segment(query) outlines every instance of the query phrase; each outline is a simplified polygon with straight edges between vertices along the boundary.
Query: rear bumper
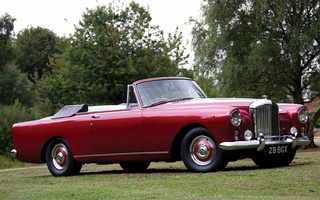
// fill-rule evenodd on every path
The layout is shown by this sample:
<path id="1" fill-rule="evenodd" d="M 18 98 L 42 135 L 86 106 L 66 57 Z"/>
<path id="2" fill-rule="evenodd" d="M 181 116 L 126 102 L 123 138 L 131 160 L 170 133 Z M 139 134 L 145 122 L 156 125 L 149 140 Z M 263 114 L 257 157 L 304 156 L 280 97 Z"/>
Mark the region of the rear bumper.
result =
<path id="1" fill-rule="evenodd" d="M 220 143 L 220 149 L 227 151 L 240 150 L 251 149 L 255 149 L 259 152 L 264 150 L 265 146 L 278 145 L 291 145 L 291 149 L 295 149 L 297 147 L 304 146 L 302 145 L 307 145 L 311 142 L 307 136 L 301 137 L 296 137 L 289 135 L 288 135 L 277 137 L 279 139 L 275 140 L 274 139 L 276 138 L 264 138 L 262 134 L 260 134 L 257 140 L 244 141 L 224 142 Z"/>
<path id="2" fill-rule="evenodd" d="M 16 149 L 12 149 L 10 153 L 11 156 L 15 158 L 15 156 L 16 158 L 18 153 Z"/>

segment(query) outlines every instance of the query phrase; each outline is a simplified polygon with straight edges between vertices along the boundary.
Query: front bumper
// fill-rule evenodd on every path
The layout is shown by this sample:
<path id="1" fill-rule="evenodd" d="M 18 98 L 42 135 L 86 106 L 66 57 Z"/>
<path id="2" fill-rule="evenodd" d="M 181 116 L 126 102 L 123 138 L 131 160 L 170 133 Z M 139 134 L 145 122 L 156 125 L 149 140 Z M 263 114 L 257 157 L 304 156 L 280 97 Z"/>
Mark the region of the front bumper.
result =
<path id="1" fill-rule="evenodd" d="M 294 148 L 299 147 L 305 145 L 307 145 L 311 142 L 307 136 L 301 137 L 296 137 L 291 135 L 287 135 L 274 137 L 266 137 L 266 138 L 260 133 L 257 140 L 243 141 L 224 142 L 220 143 L 220 149 L 227 151 L 238 150 L 252 149 L 256 149 L 259 153 L 265 149 L 265 146 L 278 145 L 291 145 L 291 149 L 296 149 Z"/>

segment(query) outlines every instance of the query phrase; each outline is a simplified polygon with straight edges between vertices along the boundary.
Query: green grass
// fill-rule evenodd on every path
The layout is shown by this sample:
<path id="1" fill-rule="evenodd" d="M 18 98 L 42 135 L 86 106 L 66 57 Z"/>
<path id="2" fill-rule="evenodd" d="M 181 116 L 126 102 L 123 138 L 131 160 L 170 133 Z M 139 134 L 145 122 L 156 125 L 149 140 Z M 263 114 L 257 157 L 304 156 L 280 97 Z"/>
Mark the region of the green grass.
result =
<path id="1" fill-rule="evenodd" d="M 146 173 L 124 173 L 118 164 L 110 165 L 98 165 L 94 164 L 84 165 L 80 175 L 69 177 L 53 177 L 45 166 L 41 168 L 23 169 L 0 172 L 0 199 L 117 199 L 295 199 L 320 199 L 320 148 L 317 149 L 299 150 L 294 160 L 289 166 L 269 169 L 260 169 L 249 159 L 229 163 L 225 171 L 209 173 L 192 173 L 188 172 L 182 162 L 170 163 L 152 163 Z"/>
<path id="2" fill-rule="evenodd" d="M 0 155 L 0 170 L 3 169 L 15 168 L 26 167 L 35 166 L 39 166 L 39 164 L 26 163 L 20 162 L 15 158 L 13 158 L 9 155 Z"/>

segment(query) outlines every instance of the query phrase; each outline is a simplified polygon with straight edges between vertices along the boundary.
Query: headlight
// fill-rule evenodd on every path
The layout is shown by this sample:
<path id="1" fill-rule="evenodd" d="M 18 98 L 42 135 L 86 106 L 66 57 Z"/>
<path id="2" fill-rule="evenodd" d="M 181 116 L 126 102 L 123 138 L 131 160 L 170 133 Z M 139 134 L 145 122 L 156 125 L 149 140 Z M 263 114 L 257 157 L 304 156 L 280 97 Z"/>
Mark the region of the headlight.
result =
<path id="1" fill-rule="evenodd" d="M 235 110 L 231 113 L 230 118 L 230 120 L 233 125 L 235 126 L 239 126 L 241 123 L 241 117 L 240 112 L 239 110 Z"/>
<path id="2" fill-rule="evenodd" d="M 302 108 L 298 111 L 298 112 L 297 116 L 300 122 L 305 123 L 308 121 L 308 112 L 306 108 L 304 107 Z"/>

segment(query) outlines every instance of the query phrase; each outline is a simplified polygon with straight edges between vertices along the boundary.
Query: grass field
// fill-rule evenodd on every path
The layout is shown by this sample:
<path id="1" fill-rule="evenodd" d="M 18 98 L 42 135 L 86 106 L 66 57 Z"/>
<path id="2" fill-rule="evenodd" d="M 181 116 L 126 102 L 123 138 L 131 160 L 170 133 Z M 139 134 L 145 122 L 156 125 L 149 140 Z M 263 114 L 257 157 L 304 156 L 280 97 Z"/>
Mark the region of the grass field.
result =
<path id="1" fill-rule="evenodd" d="M 294 160 L 289 166 L 269 169 L 260 169 L 249 159 L 229 163 L 225 171 L 209 173 L 192 173 L 188 172 L 182 162 L 170 163 L 152 163 L 146 173 L 124 173 L 118 164 L 108 165 L 98 165 L 94 164 L 84 165 L 80 175 L 69 177 L 53 177 L 45 166 L 41 166 L 36 168 L 27 168 L 0 172 L 0 199 L 295 199 L 320 199 L 320 148 L 317 149 L 299 150 Z"/>

